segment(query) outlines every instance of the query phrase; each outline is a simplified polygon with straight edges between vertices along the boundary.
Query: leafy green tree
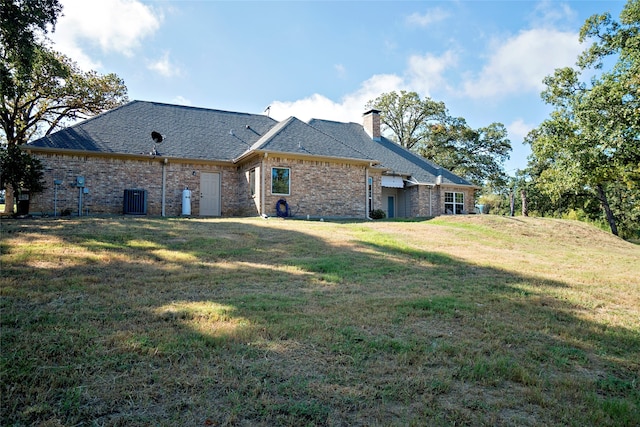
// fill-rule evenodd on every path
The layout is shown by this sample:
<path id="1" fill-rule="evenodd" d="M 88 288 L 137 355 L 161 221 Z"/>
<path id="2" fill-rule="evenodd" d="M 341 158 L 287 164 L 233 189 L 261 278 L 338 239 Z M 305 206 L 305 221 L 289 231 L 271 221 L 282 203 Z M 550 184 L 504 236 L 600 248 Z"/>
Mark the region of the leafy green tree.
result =
<path id="1" fill-rule="evenodd" d="M 620 23 L 613 21 L 609 14 L 595 15 L 587 20 L 580 33 L 580 41 L 594 40 L 593 44 L 582 54 L 577 63 L 578 69 L 566 68 L 556 70 L 553 76 L 545 77 L 546 88 L 542 95 L 543 100 L 554 107 L 550 117 L 528 135 L 526 140 L 532 147 L 532 161 L 545 164 L 546 168 L 539 174 L 536 185 L 557 204 L 563 199 L 571 201 L 571 207 L 590 211 L 589 201 L 597 201 L 613 234 L 619 235 L 618 225 L 622 223 L 625 233 L 634 228 L 634 209 L 617 200 L 638 200 L 640 166 L 640 0 L 630 0 L 622 11 Z M 616 62 L 610 70 L 602 71 L 604 58 L 616 55 Z M 581 80 L 581 74 L 586 71 L 597 72 L 588 83 Z M 615 207 L 612 203 L 612 197 L 616 199 Z"/>
<path id="2" fill-rule="evenodd" d="M 16 145 L 11 145 L 0 149 L 0 186 L 3 188 L 11 187 L 13 194 L 19 194 L 23 191 L 27 191 L 32 194 L 40 192 L 45 189 L 45 184 L 43 180 L 44 173 L 42 163 L 36 158 L 23 151 Z"/>
<path id="3" fill-rule="evenodd" d="M 446 108 L 444 103 L 435 101 L 429 98 L 421 99 L 416 92 L 409 92 L 404 91 L 385 93 L 367 103 L 366 108 L 373 108 L 380 110 L 381 124 L 393 133 L 393 140 L 405 148 L 411 149 L 420 144 L 429 136 L 429 129 L 431 125 L 444 122 L 446 118 Z"/>
<path id="4" fill-rule="evenodd" d="M 58 0 L 0 0 L 2 7 L 0 11 L 0 106 L 0 144 L 4 146 L 5 155 L 18 155 L 18 151 L 9 148 L 22 145 L 34 138 L 47 134 L 73 121 L 86 118 L 123 104 L 127 99 L 127 90 L 123 81 L 114 74 L 100 75 L 94 71 L 84 72 L 69 58 L 56 52 L 47 46 L 45 36 L 49 25 L 54 25 L 62 9 Z M 7 169 L 20 164 L 21 160 L 17 158 L 13 161 L 6 161 L 3 173 L 17 176 L 20 172 Z M 11 188 L 7 188 L 6 212 L 12 210 Z"/>
<path id="5" fill-rule="evenodd" d="M 16 82 L 27 80 L 33 69 L 37 50 L 47 31 L 49 25 L 53 29 L 62 10 L 60 0 L 0 0 L 0 90 L 3 102 L 6 95 L 17 92 Z M 0 136 L 0 157 L 2 161 L 2 175 L 3 181 L 10 182 L 6 177 L 24 174 L 25 170 L 16 169 L 25 159 L 24 155 L 8 145 L 7 133 L 3 130 Z M 5 212 L 10 213 L 13 208 L 13 193 L 11 185 L 1 185 L 6 191 L 6 199 Z M 8 155 L 15 155 L 16 159 L 10 159 Z"/>
<path id="6" fill-rule="evenodd" d="M 381 122 L 385 129 L 390 131 L 395 142 L 413 151 L 455 173 L 478 184 L 490 181 L 502 186 L 506 180 L 503 163 L 509 156 L 511 146 L 505 127 L 498 122 L 479 129 L 473 129 L 468 126 L 464 118 L 451 117 L 444 103 L 435 101 L 427 97 L 422 100 L 416 92 L 401 91 L 386 93 L 367 103 L 366 107 L 380 110 Z"/>
<path id="7" fill-rule="evenodd" d="M 507 195 L 488 186 L 483 188 L 482 194 L 478 197 L 478 203 L 482 208 L 481 214 L 507 215 L 509 210 L 509 201 Z"/>
<path id="8" fill-rule="evenodd" d="M 67 122 L 89 117 L 120 105 L 127 101 L 127 90 L 123 81 L 114 74 L 98 75 L 95 71 L 83 72 L 72 60 L 65 56 L 41 46 L 36 49 L 33 71 L 27 78 L 19 79 L 14 74 L 11 89 L 3 92 L 0 107 L 0 124 L 8 145 L 21 145 L 36 137 L 52 132 Z"/>
<path id="9" fill-rule="evenodd" d="M 2 84 L 6 83 L 4 78 L 12 74 L 5 64 L 14 64 L 14 68 L 20 72 L 28 75 L 31 71 L 35 50 L 39 43 L 38 41 L 47 31 L 47 26 L 51 25 L 54 29 L 58 17 L 61 13 L 62 7 L 59 0 L 0 0 L 0 54 L 2 61 L 0 68 L 0 76 L 2 76 Z"/>
<path id="10" fill-rule="evenodd" d="M 48 134 L 72 121 L 89 117 L 120 105 L 127 101 L 127 90 L 123 81 L 114 74 L 100 75 L 93 71 L 82 72 L 75 63 L 68 58 L 47 48 L 41 46 L 35 48 L 32 67 L 29 75 L 22 74 L 11 64 L 6 64 L 12 72 L 9 76 L 10 84 L 2 86 L 0 106 L 0 142 L 7 147 L 19 146 L 37 137 Z M 13 199 L 8 197 L 4 212 L 10 212 L 13 206 Z M 18 165 L 21 161 L 7 162 L 8 167 Z M 18 153 L 14 150 L 6 150 L 9 155 Z M 5 169 L 4 173 L 18 174 Z"/>
<path id="11" fill-rule="evenodd" d="M 426 136 L 417 147 L 415 151 L 445 168 L 479 185 L 489 182 L 495 187 L 500 187 L 505 185 L 507 181 L 507 176 L 504 170 L 504 162 L 509 158 L 512 147 L 505 126 L 499 123 L 493 123 L 489 126 L 477 129 L 471 129 L 463 118 L 452 118 L 448 117 L 444 122 L 434 125 L 426 132 Z"/>

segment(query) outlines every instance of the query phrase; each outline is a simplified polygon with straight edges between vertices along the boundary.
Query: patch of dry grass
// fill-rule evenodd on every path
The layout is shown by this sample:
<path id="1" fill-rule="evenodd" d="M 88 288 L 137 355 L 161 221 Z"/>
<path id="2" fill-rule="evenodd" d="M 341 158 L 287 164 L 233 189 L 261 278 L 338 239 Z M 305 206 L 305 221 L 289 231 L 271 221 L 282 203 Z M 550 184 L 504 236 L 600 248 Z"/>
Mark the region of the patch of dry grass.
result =
<path id="1" fill-rule="evenodd" d="M 430 221 L 346 223 L 245 219 L 88 218 L 57 220 L 8 220 L 1 223 L 1 425 L 596 425 L 640 425 L 640 275 L 637 270 L 640 248 L 584 224 L 549 219 L 470 216 L 438 218 Z"/>

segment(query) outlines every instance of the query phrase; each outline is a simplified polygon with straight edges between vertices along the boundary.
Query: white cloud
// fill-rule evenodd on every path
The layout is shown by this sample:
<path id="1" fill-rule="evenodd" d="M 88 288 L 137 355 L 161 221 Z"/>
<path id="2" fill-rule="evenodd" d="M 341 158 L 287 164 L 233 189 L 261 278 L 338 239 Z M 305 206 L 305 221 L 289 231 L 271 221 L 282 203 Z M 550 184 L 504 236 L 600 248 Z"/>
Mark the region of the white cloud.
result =
<path id="1" fill-rule="evenodd" d="M 403 90 L 417 91 L 421 96 L 429 96 L 432 89 L 445 84 L 445 73 L 447 69 L 455 64 L 457 60 L 456 55 L 452 52 L 446 52 L 440 57 L 430 54 L 422 56 L 415 55 L 409 58 L 407 69 L 404 76 L 400 76 L 393 74 L 383 74 L 375 75 L 363 82 L 357 90 L 344 96 L 340 101 L 336 102 L 320 94 L 314 94 L 306 98 L 294 101 L 275 101 L 271 103 L 271 116 L 278 120 L 282 120 L 290 116 L 306 121 L 312 118 L 341 121 L 361 122 L 366 103 L 384 93 Z"/>
<path id="2" fill-rule="evenodd" d="M 538 92 L 543 89 L 542 81 L 544 77 L 553 73 L 556 68 L 573 65 L 582 49 L 578 41 L 578 34 L 549 29 L 532 29 L 524 31 L 496 46 L 494 52 L 478 75 L 466 81 L 463 90 L 465 95 L 474 98 L 478 98 L 502 96 L 515 93 Z"/>
<path id="3" fill-rule="evenodd" d="M 344 114 L 344 106 L 339 104 L 320 94 L 314 94 L 309 97 L 294 101 L 275 101 L 271 103 L 270 116 L 279 121 L 286 119 L 287 117 L 294 116 L 300 120 L 307 121 L 312 118 L 321 118 L 331 120 L 336 120 Z M 343 116 L 341 120 L 345 120 Z"/>
<path id="4" fill-rule="evenodd" d="M 162 20 L 162 16 L 150 7 L 136 0 L 62 0 L 63 8 L 63 15 L 56 24 L 55 31 L 51 37 L 55 44 L 55 49 L 65 53 L 77 62 L 83 68 L 94 68 L 100 64 L 94 62 L 86 50 L 88 48 L 98 47 L 104 52 L 114 52 L 132 57 L 134 49 L 140 45 L 141 40 L 157 31 Z"/>
<path id="5" fill-rule="evenodd" d="M 427 54 L 423 56 L 414 55 L 409 58 L 408 69 L 406 73 L 410 88 L 423 96 L 430 96 L 433 89 L 437 88 L 441 89 L 447 85 L 446 71 L 457 64 L 457 56 L 453 51 L 448 51 L 439 57 L 432 54 Z"/>
<path id="6" fill-rule="evenodd" d="M 191 100 L 179 95 L 174 98 L 173 99 L 171 102 L 178 105 L 182 105 L 191 106 L 193 105 L 191 101 Z"/>
<path id="7" fill-rule="evenodd" d="M 537 126 L 526 123 L 521 119 L 517 119 L 506 126 L 508 132 L 508 136 L 511 142 L 512 150 L 510 159 L 505 162 L 505 168 L 508 174 L 513 175 L 517 169 L 524 170 L 527 166 L 527 158 L 531 153 L 531 146 L 524 144 L 524 140 L 528 133 Z"/>
<path id="8" fill-rule="evenodd" d="M 508 134 L 513 146 L 516 143 L 524 141 L 524 139 L 527 135 L 535 126 L 525 123 L 522 119 L 518 119 L 506 126 Z"/>
<path id="9" fill-rule="evenodd" d="M 449 17 L 449 13 L 439 8 L 435 8 L 430 10 L 423 14 L 414 13 L 406 18 L 408 24 L 415 25 L 422 27 L 427 27 L 434 23 L 442 21 Z"/>
<path id="10" fill-rule="evenodd" d="M 395 75 L 375 75 L 363 82 L 358 90 L 345 96 L 338 102 L 333 101 L 323 95 L 315 94 L 303 99 L 294 101 L 275 101 L 271 103 L 271 116 L 277 120 L 283 120 L 290 116 L 294 116 L 300 120 L 307 121 L 312 118 L 360 123 L 364 112 L 365 104 L 383 93 L 406 88 L 403 79 Z"/>
<path id="11" fill-rule="evenodd" d="M 533 28 L 558 28 L 570 23 L 576 22 L 577 18 L 576 12 L 566 3 L 548 0 L 544 0 L 537 3 L 530 20 Z"/>
<path id="12" fill-rule="evenodd" d="M 180 76 L 182 73 L 181 69 L 176 65 L 171 63 L 169 56 L 169 52 L 165 52 L 159 60 L 149 63 L 147 68 L 152 71 L 154 71 L 163 76 L 166 77 Z"/>
<path id="13" fill-rule="evenodd" d="M 339 78 L 344 78 L 346 75 L 346 69 L 343 64 L 335 64 L 334 66 L 334 70 L 335 70 Z"/>

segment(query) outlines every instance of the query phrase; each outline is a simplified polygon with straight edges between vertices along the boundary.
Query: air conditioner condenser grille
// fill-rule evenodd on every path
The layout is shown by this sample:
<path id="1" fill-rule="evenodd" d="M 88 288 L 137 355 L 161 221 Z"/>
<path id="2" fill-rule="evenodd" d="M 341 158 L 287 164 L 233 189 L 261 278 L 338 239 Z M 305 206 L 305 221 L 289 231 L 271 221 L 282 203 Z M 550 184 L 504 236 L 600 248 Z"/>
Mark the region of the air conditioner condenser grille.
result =
<path id="1" fill-rule="evenodd" d="M 147 215 L 147 190 L 139 189 L 124 189 L 123 214 L 136 215 Z"/>

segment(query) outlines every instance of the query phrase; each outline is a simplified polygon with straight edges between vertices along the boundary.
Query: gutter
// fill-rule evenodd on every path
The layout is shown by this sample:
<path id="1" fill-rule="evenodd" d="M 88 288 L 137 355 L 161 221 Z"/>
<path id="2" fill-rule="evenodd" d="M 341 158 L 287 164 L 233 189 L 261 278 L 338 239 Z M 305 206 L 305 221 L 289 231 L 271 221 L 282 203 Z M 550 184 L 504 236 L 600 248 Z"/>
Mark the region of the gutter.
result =
<path id="1" fill-rule="evenodd" d="M 36 147 L 22 144 L 19 148 L 29 153 L 56 154 L 84 157 L 111 158 L 132 160 L 149 161 L 155 160 L 160 161 L 167 159 L 167 162 L 192 164 L 193 163 L 212 165 L 234 166 L 234 162 L 230 160 L 212 160 L 200 158 L 189 158 L 165 156 L 151 156 L 148 154 L 135 154 L 108 152 L 99 152 L 82 150 L 68 149 L 61 149 L 46 147 Z"/>
<path id="2" fill-rule="evenodd" d="M 239 157 L 232 160 L 234 164 L 238 163 L 253 154 L 267 156 L 278 156 L 291 158 L 314 159 L 312 160 L 343 161 L 351 163 L 370 165 L 374 164 L 376 165 L 380 163 L 375 161 L 373 163 L 371 159 L 348 158 L 332 156 L 324 156 L 309 154 L 303 154 L 284 151 L 285 152 L 266 150 L 256 150 L 251 152 L 245 153 Z"/>

